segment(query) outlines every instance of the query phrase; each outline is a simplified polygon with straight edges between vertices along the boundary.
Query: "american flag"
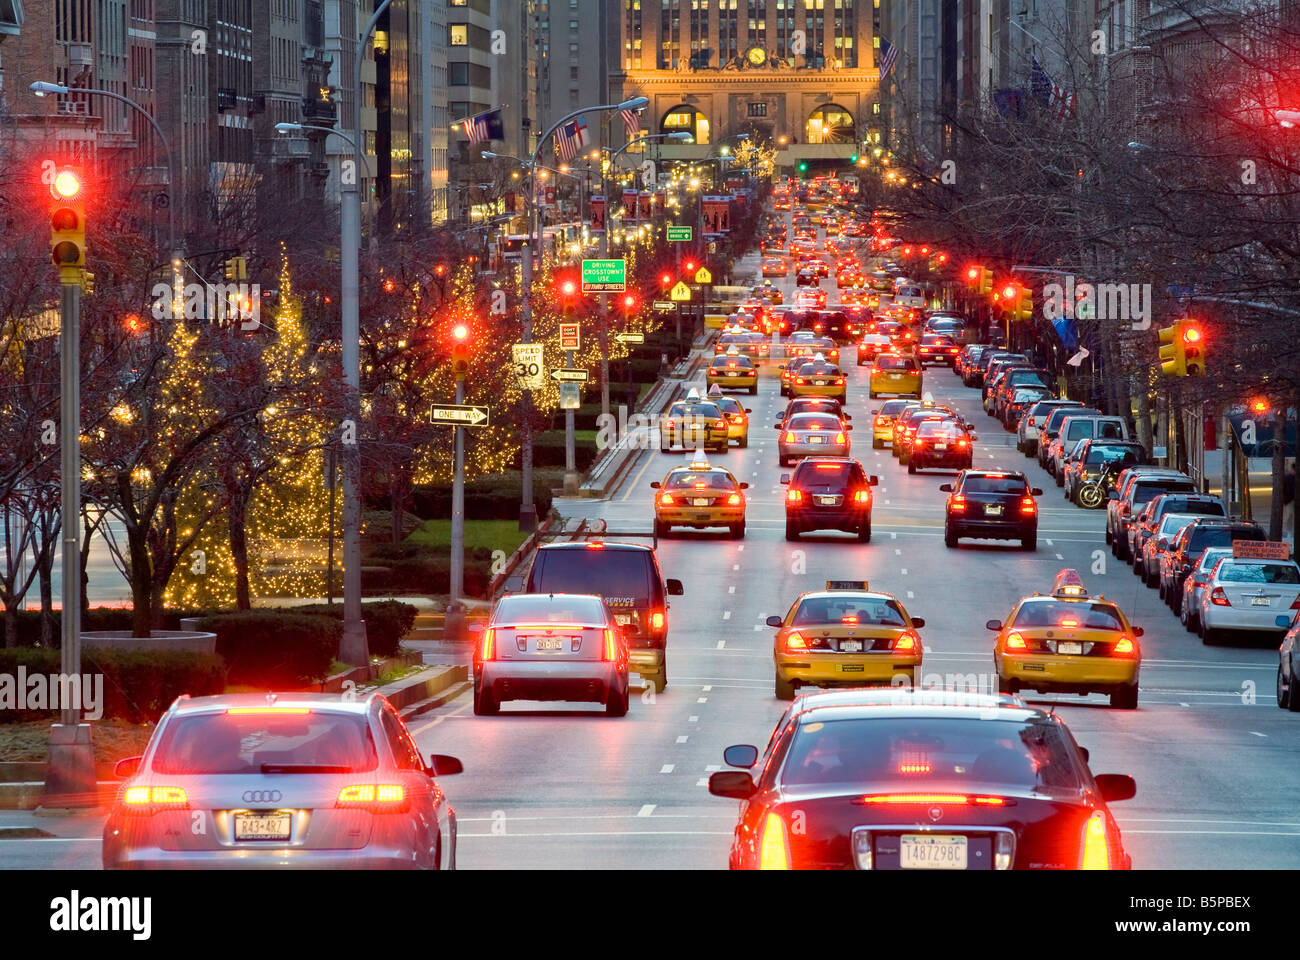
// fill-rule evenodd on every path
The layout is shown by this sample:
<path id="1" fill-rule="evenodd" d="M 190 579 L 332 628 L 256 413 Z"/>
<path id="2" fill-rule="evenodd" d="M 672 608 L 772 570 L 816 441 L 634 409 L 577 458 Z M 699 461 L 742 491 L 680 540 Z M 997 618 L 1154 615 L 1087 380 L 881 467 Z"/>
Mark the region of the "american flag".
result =
<path id="1" fill-rule="evenodd" d="M 898 56 L 898 49 L 885 38 L 881 36 L 880 43 L 880 76 L 882 79 L 890 74 L 896 63 Z"/>
<path id="2" fill-rule="evenodd" d="M 567 124 L 563 125 L 556 134 L 556 150 L 561 162 L 569 162 L 576 158 L 585 146 L 587 142 L 587 125 L 585 119 L 580 117 Z"/>
<path id="3" fill-rule="evenodd" d="M 628 109 L 623 109 L 621 114 L 626 126 L 628 140 L 636 139 L 641 129 L 640 122 L 640 115 L 639 111 Z"/>
<path id="4" fill-rule="evenodd" d="M 1050 120 L 1059 126 L 1063 126 L 1074 113 L 1076 104 L 1075 94 L 1067 92 L 1051 80 L 1035 57 L 1031 61 L 1031 94 L 1045 110 Z"/>
<path id="5" fill-rule="evenodd" d="M 493 139 L 503 139 L 502 118 L 500 108 L 481 113 L 461 121 L 471 146 Z"/>

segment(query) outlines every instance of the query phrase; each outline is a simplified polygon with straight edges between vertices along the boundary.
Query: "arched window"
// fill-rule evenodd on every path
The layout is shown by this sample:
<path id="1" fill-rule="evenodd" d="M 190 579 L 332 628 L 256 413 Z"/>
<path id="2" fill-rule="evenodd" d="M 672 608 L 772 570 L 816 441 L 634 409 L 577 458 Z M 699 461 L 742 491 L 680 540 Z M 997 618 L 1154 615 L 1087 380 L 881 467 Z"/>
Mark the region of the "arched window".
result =
<path id="1" fill-rule="evenodd" d="M 826 105 L 815 110 L 809 117 L 806 125 L 805 142 L 809 144 L 850 144 L 855 142 L 856 138 L 854 117 L 846 110 L 836 105 Z"/>
<path id="2" fill-rule="evenodd" d="M 691 135 L 697 144 L 710 144 L 710 124 L 707 117 L 690 106 L 683 105 L 675 108 L 665 115 L 661 124 L 661 133 L 668 134 L 679 132 L 685 132 Z"/>

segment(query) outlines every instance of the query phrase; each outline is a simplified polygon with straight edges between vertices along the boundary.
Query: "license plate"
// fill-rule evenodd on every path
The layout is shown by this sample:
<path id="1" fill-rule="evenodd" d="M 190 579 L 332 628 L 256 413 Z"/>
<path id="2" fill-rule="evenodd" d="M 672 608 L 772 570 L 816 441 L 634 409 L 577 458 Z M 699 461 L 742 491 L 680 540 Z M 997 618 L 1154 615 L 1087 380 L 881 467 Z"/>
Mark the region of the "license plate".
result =
<path id="1" fill-rule="evenodd" d="M 615 621 L 617 625 L 624 625 L 631 624 L 633 619 L 631 614 L 615 614 Z"/>
<path id="2" fill-rule="evenodd" d="M 535 650 L 541 651 L 560 650 L 562 645 L 562 638 L 537 638 Z"/>
<path id="3" fill-rule="evenodd" d="M 900 380 L 904 377 L 900 374 L 890 374 L 888 379 L 895 380 Z"/>
<path id="4" fill-rule="evenodd" d="M 731 377 L 736 377 L 741 375 L 739 372 L 733 371 L 726 372 L 726 376 Z"/>
<path id="5" fill-rule="evenodd" d="M 813 385 L 822 386 L 827 385 L 828 381 L 822 380 L 815 380 Z"/>
<path id="6" fill-rule="evenodd" d="M 1022 669 L 1029 671 L 1045 671 L 1045 667 L 1043 664 L 1035 663 L 1022 663 Z"/>
<path id="7" fill-rule="evenodd" d="M 985 505 L 985 514 L 991 516 L 999 516 L 1003 514 L 1003 505 Z"/>
<path id="8" fill-rule="evenodd" d="M 252 840 L 285 841 L 290 839 L 291 816 L 287 814 L 277 814 L 269 816 L 250 814 L 236 814 L 234 818 L 235 840 Z"/>
<path id="9" fill-rule="evenodd" d="M 709 506 L 710 502 L 709 498 L 697 498 L 692 501 L 693 506 L 698 507 L 704 507 Z"/>
<path id="10" fill-rule="evenodd" d="M 967 837 L 957 836 L 903 835 L 900 839 L 900 867 L 906 869 L 951 869 L 962 870 L 967 869 Z"/>
<path id="11" fill-rule="evenodd" d="M 947 444 L 935 444 L 933 448 L 937 451 L 945 451 L 949 448 Z"/>
<path id="12" fill-rule="evenodd" d="M 833 506 L 839 504 L 839 498 L 835 496 L 817 496 L 817 503 L 820 505 Z"/>
<path id="13" fill-rule="evenodd" d="M 1081 655 L 1083 651 L 1082 643 L 1078 642 L 1057 642 L 1057 654 L 1074 655 Z"/>
<path id="14" fill-rule="evenodd" d="M 1251 597 L 1251 606 L 1270 606 L 1271 602 L 1270 598 L 1264 597 Z"/>
<path id="15" fill-rule="evenodd" d="M 823 438 L 814 436 L 807 438 L 810 444 L 819 444 L 823 442 Z"/>
<path id="16" fill-rule="evenodd" d="M 841 672 L 864 672 L 864 664 L 840 664 L 839 668 Z"/>
<path id="17" fill-rule="evenodd" d="M 846 640 L 840 642 L 839 649 L 842 652 L 861 652 L 862 648 L 862 642 L 857 640 Z"/>

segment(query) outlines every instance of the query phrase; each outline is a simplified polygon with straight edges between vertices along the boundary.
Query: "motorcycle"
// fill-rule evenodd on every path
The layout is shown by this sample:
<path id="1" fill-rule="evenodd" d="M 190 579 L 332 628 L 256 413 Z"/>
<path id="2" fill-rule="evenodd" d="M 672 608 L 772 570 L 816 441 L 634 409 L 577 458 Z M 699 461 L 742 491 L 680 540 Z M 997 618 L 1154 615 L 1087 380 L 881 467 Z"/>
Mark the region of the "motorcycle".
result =
<path id="1" fill-rule="evenodd" d="M 1110 492 L 1116 489 L 1116 482 L 1118 475 L 1124 468 L 1123 460 L 1115 460 L 1103 464 L 1103 468 L 1096 477 L 1088 480 L 1081 485 L 1076 494 L 1076 501 L 1079 506 L 1088 509 L 1096 509 L 1102 506 L 1106 501 Z"/>

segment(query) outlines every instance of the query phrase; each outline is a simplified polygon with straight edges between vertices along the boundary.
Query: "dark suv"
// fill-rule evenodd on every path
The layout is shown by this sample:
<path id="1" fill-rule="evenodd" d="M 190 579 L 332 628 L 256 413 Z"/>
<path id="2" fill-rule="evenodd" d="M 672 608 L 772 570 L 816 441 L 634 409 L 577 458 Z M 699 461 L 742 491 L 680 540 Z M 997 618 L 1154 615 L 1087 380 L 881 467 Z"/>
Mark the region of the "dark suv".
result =
<path id="1" fill-rule="evenodd" d="M 959 470 L 972 468 L 973 464 L 973 441 L 979 438 L 971 434 L 962 423 L 951 420 L 922 420 L 917 426 L 908 459 L 908 473 L 913 474 L 924 468 L 935 467 Z"/>
<path id="2" fill-rule="evenodd" d="M 666 649 L 668 630 L 668 596 L 683 595 L 683 584 L 677 579 L 663 579 L 654 549 L 644 545 L 590 540 L 585 542 L 548 544 L 537 549 L 522 593 L 554 593 L 599 594 L 619 626 L 631 625 L 626 635 L 630 654 L 630 669 L 653 683 L 656 693 L 666 688 Z"/>
<path id="3" fill-rule="evenodd" d="M 835 457 L 807 457 L 799 463 L 793 475 L 781 474 L 781 483 L 788 486 L 786 498 L 786 540 L 795 541 L 805 531 L 828 529 L 857 533 L 859 541 L 868 542 L 871 537 L 872 486 L 879 484 L 876 476 L 867 476 L 861 464 L 854 459 Z"/>
<path id="4" fill-rule="evenodd" d="M 1025 474 L 1018 472 L 964 470 L 953 483 L 941 485 L 940 490 L 949 494 L 945 510 L 945 546 L 955 548 L 962 537 L 982 539 L 1019 540 L 1024 550 L 1036 550 L 1038 514 L 1035 498 L 1042 495 L 1042 489 L 1029 487 Z"/>
<path id="5" fill-rule="evenodd" d="M 1264 530 L 1253 522 L 1227 522 L 1221 517 L 1206 517 L 1194 520 L 1182 529 L 1162 556 L 1159 574 L 1159 589 L 1175 613 L 1180 613 L 1184 582 L 1204 550 L 1211 547 L 1230 547 L 1238 540 L 1268 540 Z"/>
<path id="6" fill-rule="evenodd" d="M 1094 408 L 1079 406 L 1062 406 L 1050 412 L 1040 428 L 1037 438 L 1037 448 L 1035 452 L 1040 465 L 1049 470 L 1047 452 L 1052 442 L 1059 435 L 1061 424 L 1069 416 L 1099 416 L 1103 415 L 1101 411 Z"/>

